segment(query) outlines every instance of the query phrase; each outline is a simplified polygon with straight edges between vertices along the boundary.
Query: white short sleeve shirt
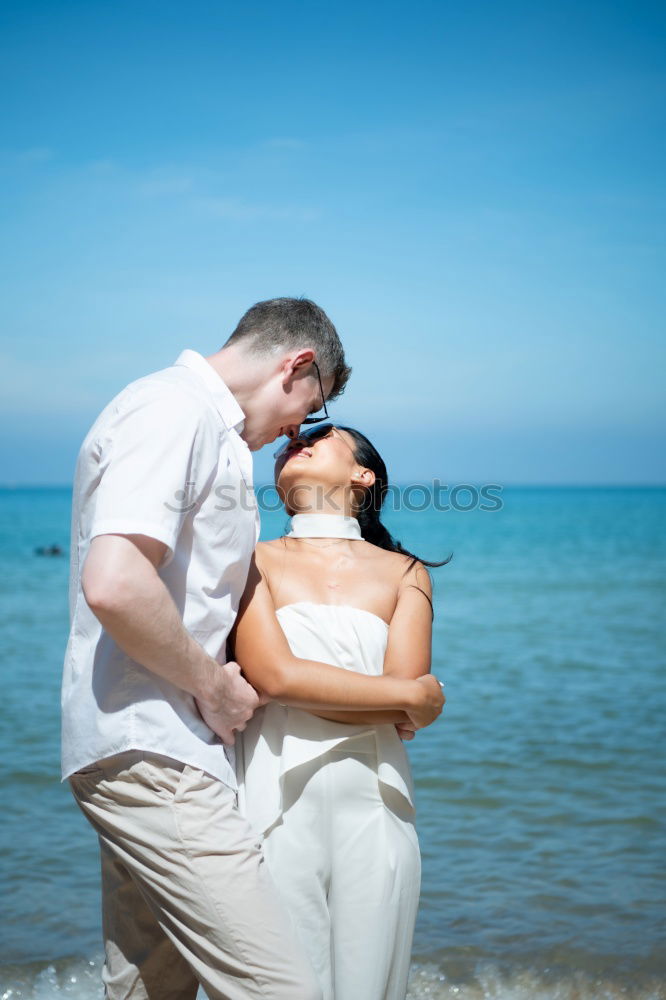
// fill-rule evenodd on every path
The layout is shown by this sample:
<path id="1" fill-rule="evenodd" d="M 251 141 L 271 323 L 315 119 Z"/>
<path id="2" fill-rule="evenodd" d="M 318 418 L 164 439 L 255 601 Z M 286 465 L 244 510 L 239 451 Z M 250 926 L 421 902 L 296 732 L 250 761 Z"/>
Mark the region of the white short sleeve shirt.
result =
<path id="1" fill-rule="evenodd" d="M 259 516 L 253 488 L 251 454 L 241 435 L 245 414 L 221 378 L 200 354 L 186 349 L 172 366 L 130 384 L 105 408 L 85 438 L 78 457 L 73 496 L 70 588 L 70 633 L 64 665 L 62 692 L 62 778 L 96 761 L 130 749 L 152 751 L 198 767 L 236 788 L 235 775 L 223 745 L 201 719 L 192 696 L 130 659 L 107 634 L 86 603 L 81 587 L 81 572 L 92 537 L 104 534 L 143 534 L 162 541 L 169 549 L 158 571 L 181 614 L 185 628 L 213 658 L 226 662 L 226 641 L 235 619 L 259 531 Z"/>

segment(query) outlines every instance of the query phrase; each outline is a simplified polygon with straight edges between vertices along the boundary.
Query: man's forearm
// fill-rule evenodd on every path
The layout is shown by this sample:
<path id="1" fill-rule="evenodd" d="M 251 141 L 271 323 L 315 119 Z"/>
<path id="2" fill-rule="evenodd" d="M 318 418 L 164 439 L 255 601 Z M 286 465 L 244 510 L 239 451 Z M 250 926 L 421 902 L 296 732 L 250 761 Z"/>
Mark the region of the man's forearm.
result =
<path id="1" fill-rule="evenodd" d="M 109 635 L 130 658 L 194 697 L 199 714 L 212 731 L 225 743 L 234 743 L 234 730 L 241 730 L 261 703 L 257 693 L 242 677 L 238 664 L 233 662 L 217 663 L 186 631 L 175 603 L 157 571 L 166 551 L 166 544 L 148 536 L 138 535 L 129 536 L 109 534 L 94 537 L 82 569 L 82 588 L 86 601 Z"/>
<path id="2" fill-rule="evenodd" d="M 206 698 L 213 689 L 217 664 L 189 634 L 184 627 L 177 609 L 166 587 L 158 576 L 148 573 L 132 586 L 123 586 L 122 593 L 92 605 L 92 610 L 106 631 L 130 658 L 180 688 L 198 698 Z"/>

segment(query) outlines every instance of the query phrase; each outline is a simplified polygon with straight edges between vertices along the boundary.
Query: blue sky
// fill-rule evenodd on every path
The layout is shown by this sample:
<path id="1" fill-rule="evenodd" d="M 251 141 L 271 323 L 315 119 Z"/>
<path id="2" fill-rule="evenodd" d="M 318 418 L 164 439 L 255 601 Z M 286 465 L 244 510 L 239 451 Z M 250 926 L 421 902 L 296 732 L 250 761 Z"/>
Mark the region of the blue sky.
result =
<path id="1" fill-rule="evenodd" d="M 314 3 L 23 2 L 2 5 L 2 149 L 0 483 L 68 483 L 80 440 L 99 410 L 127 381 L 170 363 L 185 345 L 209 353 L 219 347 L 251 302 L 276 295 L 307 295 L 324 306 L 339 329 L 355 374 L 333 414 L 374 437 L 395 480 L 438 478 L 444 482 L 553 483 L 666 483 L 666 418 L 664 402 L 665 17 L 663 4 L 631 3 Z M 257 461 L 258 480 L 266 479 L 271 462 L 262 454 Z"/>

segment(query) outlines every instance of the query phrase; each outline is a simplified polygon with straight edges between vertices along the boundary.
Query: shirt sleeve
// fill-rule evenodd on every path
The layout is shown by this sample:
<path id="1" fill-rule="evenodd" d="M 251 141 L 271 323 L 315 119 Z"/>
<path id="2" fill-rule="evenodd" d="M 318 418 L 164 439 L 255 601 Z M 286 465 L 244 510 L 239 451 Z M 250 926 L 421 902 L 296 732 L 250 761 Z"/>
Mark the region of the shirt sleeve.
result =
<path id="1" fill-rule="evenodd" d="M 219 442 L 204 409 L 193 397 L 172 387 L 159 384 L 137 389 L 122 403 L 103 440 L 99 442 L 101 476 L 96 492 L 94 514 L 90 538 L 105 534 L 144 534 L 166 544 L 168 551 L 161 566 L 166 565 L 172 558 L 183 523 L 197 507 L 197 501 L 215 471 L 219 455 Z"/>

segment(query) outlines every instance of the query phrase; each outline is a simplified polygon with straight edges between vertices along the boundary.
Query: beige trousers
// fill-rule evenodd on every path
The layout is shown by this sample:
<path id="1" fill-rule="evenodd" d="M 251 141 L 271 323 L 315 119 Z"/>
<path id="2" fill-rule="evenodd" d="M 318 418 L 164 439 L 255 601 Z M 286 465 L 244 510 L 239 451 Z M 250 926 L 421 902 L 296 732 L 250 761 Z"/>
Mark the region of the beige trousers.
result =
<path id="1" fill-rule="evenodd" d="M 158 755 L 132 751 L 104 760 L 70 777 L 70 785 L 79 806 L 98 833 L 101 851 L 103 922 L 106 958 L 103 976 L 107 1000 L 194 1000 L 200 982 L 211 1000 L 320 1000 L 321 993 L 287 913 L 268 874 L 256 836 L 236 808 L 235 793 L 218 780 L 197 769 Z"/>

